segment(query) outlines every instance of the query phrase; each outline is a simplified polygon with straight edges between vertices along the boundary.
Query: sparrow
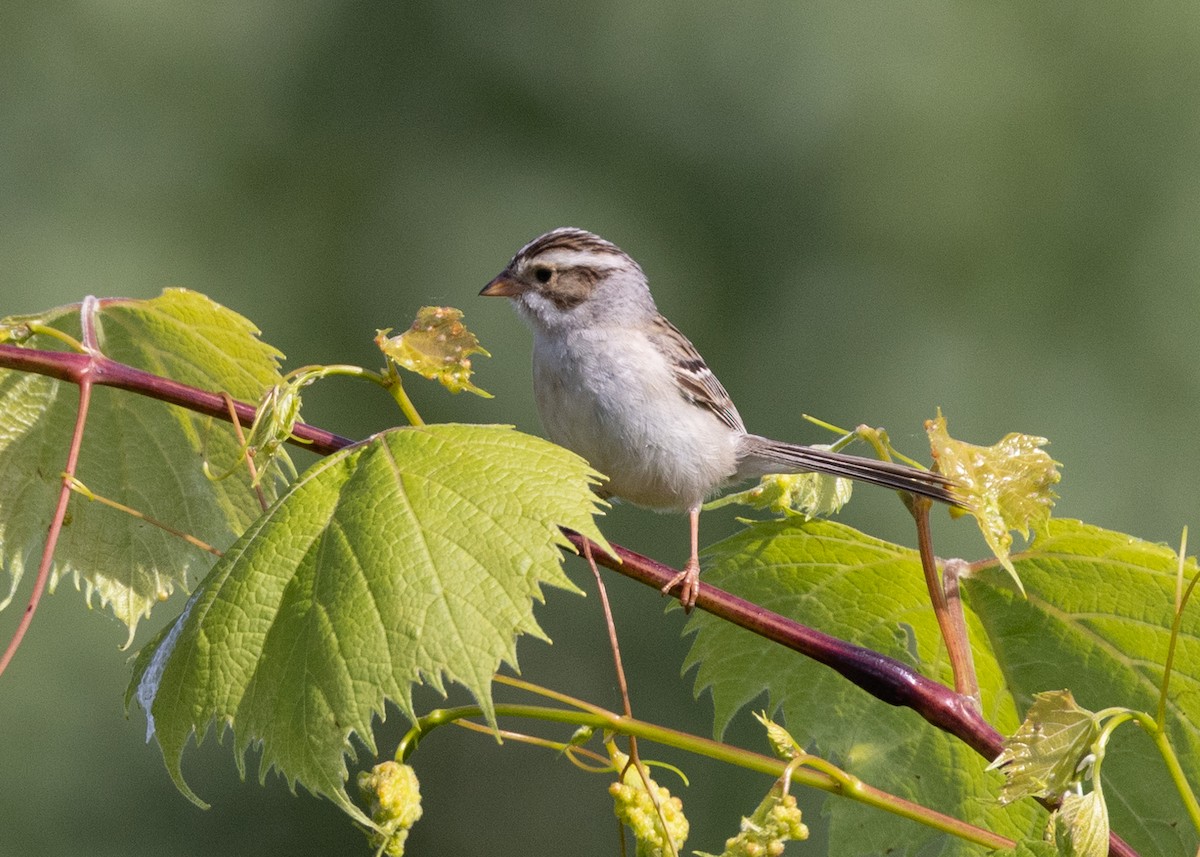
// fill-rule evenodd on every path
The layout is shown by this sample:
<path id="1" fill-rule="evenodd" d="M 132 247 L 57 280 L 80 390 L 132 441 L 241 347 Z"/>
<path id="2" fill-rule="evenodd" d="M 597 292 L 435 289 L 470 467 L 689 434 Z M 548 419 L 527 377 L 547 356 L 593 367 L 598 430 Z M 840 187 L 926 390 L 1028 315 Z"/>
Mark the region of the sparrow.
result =
<path id="1" fill-rule="evenodd" d="M 580 455 L 608 479 L 599 493 L 655 510 L 687 512 L 690 525 L 690 554 L 681 572 L 662 589 L 665 594 L 679 586 L 678 596 L 686 611 L 694 606 L 699 590 L 698 536 L 700 507 L 709 496 L 738 482 L 776 473 L 816 472 L 861 481 L 958 505 L 947 479 L 936 472 L 775 440 L 748 432 L 732 400 L 694 345 L 657 309 L 641 266 L 616 245 L 586 230 L 558 227 L 526 244 L 479 294 L 508 298 L 533 332 L 533 391 L 541 421 L 550 440 Z"/>

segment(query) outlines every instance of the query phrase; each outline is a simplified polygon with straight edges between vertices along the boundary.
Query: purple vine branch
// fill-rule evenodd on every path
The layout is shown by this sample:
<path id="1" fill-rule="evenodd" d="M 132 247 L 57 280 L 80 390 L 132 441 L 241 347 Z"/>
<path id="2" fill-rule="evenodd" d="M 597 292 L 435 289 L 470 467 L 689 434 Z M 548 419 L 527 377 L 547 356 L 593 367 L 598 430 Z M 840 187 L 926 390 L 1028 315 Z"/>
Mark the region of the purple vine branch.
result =
<path id="1" fill-rule="evenodd" d="M 828 666 L 871 695 L 891 705 L 911 708 L 930 724 L 956 737 L 990 761 L 1002 750 L 1003 736 L 985 721 L 969 699 L 911 669 L 902 662 L 812 629 L 701 581 L 697 607 Z M 81 386 L 81 406 L 66 471 L 74 473 L 91 385 L 115 387 L 228 421 L 234 416 L 245 427 L 253 424 L 256 408 L 236 401 L 231 409 L 227 395 L 202 390 L 108 359 L 93 347 L 86 353 L 31 349 L 0 343 L 0 368 L 37 373 Z M 677 570 L 615 544 L 612 556 L 593 543 L 586 545 L 598 563 L 657 590 L 676 576 Z M 297 423 L 288 442 L 322 455 L 330 454 L 352 444 L 352 440 L 310 425 Z M 57 534 L 52 527 L 32 604 L 41 593 Z M 1113 857 L 1137 857 L 1137 853 L 1115 833 L 1111 833 L 1109 854 Z M 71 489 L 65 480 L 55 519 L 59 524 Z M 565 531 L 582 553 L 586 540 L 575 532 Z M 0 665 L 0 673 L 16 648 L 11 643 Z M 33 614 L 28 607 L 19 634 L 23 634 Z M 85 301 L 85 345 L 88 327 Z"/>
<path id="2" fill-rule="evenodd" d="M 702 581 L 696 606 L 711 614 L 796 651 L 831 668 L 873 696 L 891 705 L 911 708 L 934 726 L 955 736 L 989 760 L 1000 754 L 1004 737 L 986 722 L 971 702 L 940 683 L 922 675 L 900 661 L 810 628 Z M 589 545 L 596 562 L 653 588 L 659 588 L 676 573 L 675 569 L 614 544 L 615 557 L 594 544 Z M 572 530 L 567 532 L 569 539 L 582 550 L 586 539 Z"/>
<path id="3" fill-rule="evenodd" d="M 93 384 L 121 389 L 172 404 L 227 421 L 230 417 L 228 400 L 225 395 L 201 390 L 112 360 L 99 353 L 81 353 L 31 349 L 0 343 L 0 368 L 32 372 L 80 385 L 86 376 Z M 290 443 L 322 455 L 331 454 L 353 443 L 351 439 L 302 423 L 296 423 L 292 432 Z M 233 408 L 242 427 L 251 427 L 257 411 L 254 406 L 234 401 Z"/>

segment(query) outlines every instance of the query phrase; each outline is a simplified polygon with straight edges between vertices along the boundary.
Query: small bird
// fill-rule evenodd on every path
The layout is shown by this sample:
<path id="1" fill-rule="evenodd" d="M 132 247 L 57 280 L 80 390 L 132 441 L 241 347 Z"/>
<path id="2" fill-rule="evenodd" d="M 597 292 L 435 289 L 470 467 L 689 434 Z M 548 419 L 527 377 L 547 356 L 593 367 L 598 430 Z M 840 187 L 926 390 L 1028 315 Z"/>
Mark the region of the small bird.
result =
<path id="1" fill-rule="evenodd" d="M 533 331 L 533 388 L 541 420 L 550 439 L 582 456 L 608 479 L 600 493 L 659 511 L 686 511 L 690 521 L 690 555 L 682 571 L 663 589 L 664 595 L 678 586 L 681 604 L 690 611 L 699 593 L 698 529 L 701 504 L 722 487 L 772 473 L 816 472 L 849 478 L 956 504 L 947 479 L 935 472 L 775 440 L 749 433 L 730 397 L 691 342 L 658 311 L 641 266 L 616 245 L 592 233 L 576 228 L 558 228 L 530 241 L 480 293 L 508 298 Z"/>

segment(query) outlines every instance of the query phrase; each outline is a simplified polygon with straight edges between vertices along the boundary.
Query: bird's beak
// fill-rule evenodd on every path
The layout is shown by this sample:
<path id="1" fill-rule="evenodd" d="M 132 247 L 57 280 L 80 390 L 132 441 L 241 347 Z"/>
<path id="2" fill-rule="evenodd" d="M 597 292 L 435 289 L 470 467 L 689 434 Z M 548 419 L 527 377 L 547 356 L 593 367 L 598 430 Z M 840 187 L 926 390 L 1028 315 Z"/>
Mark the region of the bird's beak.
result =
<path id="1" fill-rule="evenodd" d="M 519 282 L 510 278 L 506 272 L 502 272 L 491 281 L 481 290 L 480 295 L 487 296 L 515 297 L 525 291 L 526 287 Z"/>

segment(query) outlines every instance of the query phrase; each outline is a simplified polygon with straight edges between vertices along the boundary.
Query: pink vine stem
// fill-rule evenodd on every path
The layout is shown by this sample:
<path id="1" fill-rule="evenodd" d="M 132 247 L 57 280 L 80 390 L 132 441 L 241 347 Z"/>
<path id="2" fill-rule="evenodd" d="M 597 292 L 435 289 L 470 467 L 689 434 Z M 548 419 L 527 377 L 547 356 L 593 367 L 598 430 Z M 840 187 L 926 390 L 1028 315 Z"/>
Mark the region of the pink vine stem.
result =
<path id="1" fill-rule="evenodd" d="M 57 503 L 48 531 L 33 590 L 13 636 L 0 659 L 0 675 L 2 675 L 15 654 L 32 622 L 49 578 L 55 550 L 72 493 L 72 484 L 76 472 L 91 400 L 93 384 L 93 363 L 86 363 L 78 374 L 79 400 L 76 421 L 71 439 Z M 89 295 L 81 305 L 82 342 L 90 355 L 100 354 L 95 326 L 95 314 L 98 308 L 98 300 Z"/>

